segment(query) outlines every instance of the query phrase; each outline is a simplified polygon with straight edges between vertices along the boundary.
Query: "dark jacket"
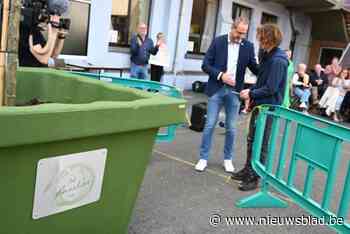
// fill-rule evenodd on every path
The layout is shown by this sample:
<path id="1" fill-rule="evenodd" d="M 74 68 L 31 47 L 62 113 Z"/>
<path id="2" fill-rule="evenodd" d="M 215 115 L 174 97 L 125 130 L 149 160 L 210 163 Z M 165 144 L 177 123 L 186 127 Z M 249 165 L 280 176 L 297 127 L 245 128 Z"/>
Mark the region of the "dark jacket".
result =
<path id="1" fill-rule="evenodd" d="M 250 96 L 252 100 L 254 105 L 268 104 L 277 105 L 281 105 L 283 100 L 286 83 L 287 80 L 288 66 L 289 63 L 285 52 L 279 48 L 276 48 L 268 53 L 264 54 L 259 68 L 259 72 L 257 82 L 251 89 Z"/>
<path id="2" fill-rule="evenodd" d="M 216 93 L 224 84 L 221 80 L 217 80 L 218 75 L 222 72 L 224 73 L 227 71 L 228 49 L 228 35 L 224 35 L 219 37 L 215 38 L 207 52 L 204 59 L 202 66 L 202 70 L 209 75 L 208 84 L 206 88 L 206 94 L 210 97 Z M 242 90 L 244 86 L 244 80 L 245 72 L 247 67 L 256 75 L 258 71 L 258 66 L 256 60 L 254 48 L 253 44 L 247 40 L 243 40 L 240 45 L 239 55 L 237 67 L 236 78 L 236 85 L 233 89 L 238 92 Z"/>
<path id="3" fill-rule="evenodd" d="M 40 45 L 44 47 L 46 43 L 46 41 L 42 33 L 39 28 L 35 28 L 31 30 L 30 28 L 26 26 L 21 23 L 20 26 L 20 36 L 18 50 L 19 64 L 20 66 L 29 67 L 47 67 L 47 65 L 45 64 L 40 63 L 36 58 L 31 52 L 30 49 L 29 40 L 29 36 L 32 35 L 33 37 L 33 45 Z"/>
<path id="4" fill-rule="evenodd" d="M 318 86 L 316 82 L 316 80 L 322 80 L 323 82 L 321 86 L 321 87 L 326 86 L 328 86 L 328 77 L 323 73 L 325 72 L 321 72 L 321 74 L 319 77 L 318 74 L 316 72 L 312 72 L 312 74 L 310 76 L 310 81 L 313 87 L 314 86 Z"/>
<path id="5" fill-rule="evenodd" d="M 149 61 L 150 55 L 150 54 L 155 55 L 158 53 L 159 48 L 154 46 L 152 39 L 146 37 L 141 46 L 137 43 L 137 35 L 134 35 L 131 40 L 130 48 L 131 54 L 131 62 L 137 65 L 147 65 Z"/>

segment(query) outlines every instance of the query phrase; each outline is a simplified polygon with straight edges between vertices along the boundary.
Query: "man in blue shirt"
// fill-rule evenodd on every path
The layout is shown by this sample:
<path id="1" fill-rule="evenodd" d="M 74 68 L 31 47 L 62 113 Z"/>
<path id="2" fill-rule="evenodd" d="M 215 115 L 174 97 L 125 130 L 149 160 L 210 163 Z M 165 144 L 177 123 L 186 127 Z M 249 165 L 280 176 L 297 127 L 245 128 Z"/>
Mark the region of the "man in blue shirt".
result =
<path id="1" fill-rule="evenodd" d="M 158 53 L 159 47 L 159 42 L 155 47 L 152 39 L 147 37 L 148 32 L 148 28 L 146 24 L 142 23 L 138 25 L 138 33 L 132 37 L 131 42 L 130 48 L 131 52 L 131 77 L 133 78 L 147 80 L 148 78 L 148 65 L 150 54 L 155 55 Z"/>

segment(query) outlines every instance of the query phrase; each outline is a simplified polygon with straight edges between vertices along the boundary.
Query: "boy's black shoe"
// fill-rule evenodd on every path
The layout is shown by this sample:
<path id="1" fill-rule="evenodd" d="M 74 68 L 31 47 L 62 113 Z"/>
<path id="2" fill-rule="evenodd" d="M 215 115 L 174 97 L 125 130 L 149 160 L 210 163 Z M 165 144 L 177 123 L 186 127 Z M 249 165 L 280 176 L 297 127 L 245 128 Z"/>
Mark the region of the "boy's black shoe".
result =
<path id="1" fill-rule="evenodd" d="M 247 178 L 248 174 L 248 170 L 245 168 L 243 168 L 243 169 L 237 172 L 238 173 L 233 172 L 231 176 L 231 179 L 238 181 L 242 181 Z"/>
<path id="2" fill-rule="evenodd" d="M 259 180 L 255 178 L 254 179 L 250 179 L 244 180 L 242 182 L 239 186 L 239 190 L 242 191 L 249 191 L 254 190 L 258 188 Z"/>

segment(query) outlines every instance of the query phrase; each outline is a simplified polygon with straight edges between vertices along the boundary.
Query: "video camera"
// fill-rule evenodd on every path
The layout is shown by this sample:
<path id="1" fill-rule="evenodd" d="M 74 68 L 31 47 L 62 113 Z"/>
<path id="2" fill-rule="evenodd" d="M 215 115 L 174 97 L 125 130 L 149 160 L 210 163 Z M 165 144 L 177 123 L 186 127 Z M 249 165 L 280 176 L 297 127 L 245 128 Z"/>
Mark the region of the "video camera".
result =
<path id="1" fill-rule="evenodd" d="M 31 29 L 38 28 L 40 23 L 48 23 L 50 19 L 50 15 L 61 15 L 68 10 L 68 0 L 22 0 L 21 23 L 25 26 Z M 60 21 L 58 25 L 55 25 L 55 27 L 69 31 L 71 22 L 71 20 L 67 18 L 60 18 Z"/>

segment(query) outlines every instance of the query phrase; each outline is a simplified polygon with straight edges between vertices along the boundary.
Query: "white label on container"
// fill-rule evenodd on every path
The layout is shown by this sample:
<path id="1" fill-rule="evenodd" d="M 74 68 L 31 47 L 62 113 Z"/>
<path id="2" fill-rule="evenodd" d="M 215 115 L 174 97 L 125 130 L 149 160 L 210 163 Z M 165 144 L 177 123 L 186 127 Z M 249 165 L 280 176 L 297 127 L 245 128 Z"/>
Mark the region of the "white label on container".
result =
<path id="1" fill-rule="evenodd" d="M 107 153 L 107 149 L 100 149 L 98 150 L 61 156 L 42 159 L 38 162 L 37 169 L 37 174 L 35 188 L 34 203 L 32 215 L 33 219 L 38 219 L 62 212 L 80 207 L 100 200 L 102 189 Z"/>

